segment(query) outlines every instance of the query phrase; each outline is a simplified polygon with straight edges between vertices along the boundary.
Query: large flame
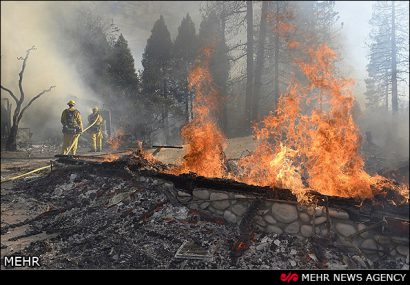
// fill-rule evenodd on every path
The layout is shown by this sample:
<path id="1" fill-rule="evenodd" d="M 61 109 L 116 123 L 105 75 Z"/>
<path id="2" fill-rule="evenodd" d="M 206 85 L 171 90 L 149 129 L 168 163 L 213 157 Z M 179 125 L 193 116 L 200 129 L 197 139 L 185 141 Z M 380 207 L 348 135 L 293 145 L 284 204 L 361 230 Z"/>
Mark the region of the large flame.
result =
<path id="1" fill-rule="evenodd" d="M 371 176 L 365 172 L 363 159 L 359 153 L 360 139 L 359 131 L 353 120 L 351 112 L 353 105 L 354 99 L 349 89 L 353 81 L 335 77 L 334 64 L 337 55 L 327 45 L 322 45 L 315 50 L 309 50 L 310 61 L 299 63 L 300 69 L 308 82 L 308 87 L 303 87 L 294 80 L 285 94 L 280 97 L 276 114 L 271 114 L 264 118 L 260 125 L 255 127 L 255 137 L 259 143 L 255 152 L 239 161 L 242 172 L 239 179 L 251 184 L 286 187 L 292 190 L 299 200 L 305 199 L 306 190 L 312 189 L 326 195 L 349 197 L 369 198 L 373 196 L 373 192 L 384 178 L 377 176 Z"/>
<path id="2" fill-rule="evenodd" d="M 189 87 L 195 89 L 194 109 L 195 119 L 183 128 L 182 135 L 188 147 L 181 166 L 170 170 L 176 174 L 194 172 L 200 175 L 210 177 L 229 177 L 249 184 L 290 189 L 300 201 L 309 202 L 307 190 L 314 190 L 322 194 L 342 197 L 369 198 L 384 187 L 390 187 L 404 194 L 408 188 L 398 187 L 383 177 L 369 175 L 364 169 L 364 161 L 359 152 L 361 137 L 352 116 L 352 108 L 355 100 L 350 90 L 353 82 L 336 75 L 334 64 L 336 57 L 335 52 L 326 45 L 308 51 L 309 60 L 297 63 L 303 79 L 299 81 L 293 79 L 287 90 L 279 99 L 276 111 L 272 112 L 259 123 L 254 125 L 254 137 L 257 142 L 256 151 L 238 161 L 238 173 L 227 173 L 223 151 L 225 146 L 225 139 L 212 118 L 212 111 L 217 109 L 218 93 L 214 86 L 208 66 L 211 50 L 205 50 L 205 59 L 189 73 Z"/>
<path id="3" fill-rule="evenodd" d="M 203 59 L 189 72 L 188 83 L 189 88 L 195 90 L 195 96 L 193 102 L 193 111 L 195 116 L 193 120 L 183 127 L 181 134 L 187 147 L 186 153 L 183 159 L 181 166 L 171 170 L 172 173 L 180 174 L 181 173 L 194 172 L 201 176 L 212 177 L 221 177 L 225 175 L 224 160 L 225 137 L 217 126 L 214 119 L 215 111 L 218 110 L 218 104 L 220 101 L 220 96 L 217 89 L 214 84 L 212 76 L 209 69 L 209 61 L 213 51 L 212 49 L 208 48 L 203 51 Z"/>

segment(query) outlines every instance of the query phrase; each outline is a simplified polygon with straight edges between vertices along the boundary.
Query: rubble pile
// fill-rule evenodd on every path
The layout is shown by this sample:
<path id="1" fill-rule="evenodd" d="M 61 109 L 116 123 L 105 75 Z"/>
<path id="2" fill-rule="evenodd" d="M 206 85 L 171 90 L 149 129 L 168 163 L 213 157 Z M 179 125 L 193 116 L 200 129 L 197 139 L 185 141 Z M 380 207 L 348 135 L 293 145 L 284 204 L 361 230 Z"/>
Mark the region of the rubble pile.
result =
<path id="1" fill-rule="evenodd" d="M 44 209 L 42 213 L 16 224 L 2 225 L 2 250 L 8 246 L 3 243 L 3 235 L 18 226 L 27 226 L 27 231 L 13 239 L 26 238 L 45 232 L 50 238 L 31 242 L 19 250 L 12 251 L 11 255 L 16 254 L 39 256 L 43 268 L 149 268 L 192 269 L 196 268 L 241 269 L 292 269 L 345 268 L 408 268 L 408 258 L 395 259 L 383 257 L 377 260 L 371 260 L 357 252 L 335 247 L 317 238 L 302 239 L 288 234 L 266 233 L 255 231 L 246 250 L 238 257 L 232 257 L 232 246 L 240 235 L 238 226 L 227 222 L 216 216 L 191 209 L 175 201 L 171 201 L 167 192 L 169 185 L 162 180 L 150 177 L 137 179 L 131 176 L 121 176 L 106 174 L 98 174 L 80 169 L 58 169 L 45 176 L 19 181 L 13 188 L 19 190 L 2 197 L 2 206 L 12 203 L 17 198 L 41 204 Z M 207 258 L 175 255 L 187 241 L 209 253 Z"/>

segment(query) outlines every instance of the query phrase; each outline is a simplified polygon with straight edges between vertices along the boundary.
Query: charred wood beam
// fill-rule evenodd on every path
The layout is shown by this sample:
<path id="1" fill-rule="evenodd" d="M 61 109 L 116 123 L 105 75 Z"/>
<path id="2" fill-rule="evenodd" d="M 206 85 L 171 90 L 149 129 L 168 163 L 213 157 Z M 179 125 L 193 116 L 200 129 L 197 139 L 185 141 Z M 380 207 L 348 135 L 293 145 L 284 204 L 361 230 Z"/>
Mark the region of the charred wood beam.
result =
<path id="1" fill-rule="evenodd" d="M 129 173 L 125 172 L 124 167 L 127 165 L 130 171 L 139 175 L 162 179 L 172 182 L 176 188 L 191 194 L 195 188 L 205 188 L 223 191 L 233 192 L 253 196 L 256 198 L 281 200 L 285 202 L 297 203 L 297 199 L 289 189 L 283 189 L 250 185 L 232 180 L 220 178 L 209 178 L 198 176 L 193 173 L 177 175 L 162 172 L 153 167 L 152 170 L 142 169 L 140 162 L 131 163 L 126 160 L 119 160 L 111 162 L 104 162 L 86 161 L 70 158 L 61 158 L 57 161 L 71 164 L 80 164 L 84 167 L 91 167 L 100 175 L 104 173 L 111 175 L 126 175 L 130 177 Z M 337 208 L 345 210 L 353 220 L 363 220 L 374 221 L 386 217 L 392 220 L 404 221 L 408 221 L 409 213 L 409 204 L 404 203 L 399 205 L 395 205 L 388 200 L 396 200 L 398 194 L 394 190 L 388 189 L 383 193 L 377 194 L 371 199 L 366 200 L 325 195 L 312 191 L 306 194 L 312 198 L 314 204 L 320 206 Z M 166 169 L 166 165 L 162 165 L 163 169 Z"/>
<path id="2" fill-rule="evenodd" d="M 183 148 L 182 146 L 178 146 L 164 145 L 153 145 L 152 148 L 170 148 L 179 149 L 183 149 Z"/>

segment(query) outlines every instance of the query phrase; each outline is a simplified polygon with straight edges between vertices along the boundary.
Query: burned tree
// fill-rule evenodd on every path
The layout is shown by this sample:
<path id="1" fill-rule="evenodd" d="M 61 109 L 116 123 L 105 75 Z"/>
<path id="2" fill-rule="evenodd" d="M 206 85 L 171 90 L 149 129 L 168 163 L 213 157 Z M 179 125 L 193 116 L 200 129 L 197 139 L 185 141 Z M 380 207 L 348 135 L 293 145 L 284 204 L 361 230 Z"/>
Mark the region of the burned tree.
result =
<path id="1" fill-rule="evenodd" d="M 253 6 L 252 1 L 247 1 L 247 10 L 246 14 L 247 24 L 247 60 L 246 69 L 247 73 L 246 82 L 246 93 L 245 112 L 246 118 L 248 122 L 252 122 L 251 110 L 252 112 L 253 82 L 253 76 L 254 54 L 254 49 L 253 44 L 254 40 L 253 29 L 254 29 L 253 24 Z"/>
<path id="2" fill-rule="evenodd" d="M 382 1 L 374 4 L 372 17 L 369 22 L 372 27 L 370 34 L 369 52 L 367 69 L 369 78 L 367 88 L 367 92 L 366 96 L 368 107 L 374 108 L 383 107 L 388 110 L 389 98 L 391 98 L 391 110 L 393 114 L 399 112 L 399 97 L 404 95 L 406 86 L 408 83 L 408 75 L 409 71 L 408 66 L 408 43 L 409 39 L 408 30 L 408 6 L 398 1 Z"/>
<path id="3" fill-rule="evenodd" d="M 261 81 L 264 64 L 265 41 L 266 37 L 266 29 L 268 6 L 268 2 L 262 2 L 261 18 L 260 23 L 258 45 L 257 54 L 255 66 L 255 70 L 253 91 L 252 114 L 252 119 L 255 121 L 259 119 L 259 103 L 260 91 L 262 83 Z"/>
<path id="4" fill-rule="evenodd" d="M 23 107 L 22 106 L 25 100 L 25 93 L 23 87 L 23 81 L 24 73 L 29 55 L 32 50 L 36 50 L 34 46 L 27 50 L 25 57 L 18 57 L 18 59 L 23 61 L 21 69 L 19 73 L 19 81 L 18 83 L 20 96 L 19 98 L 9 89 L 1 85 L 1 89 L 5 91 L 13 98 L 16 103 L 16 107 L 14 111 L 12 120 L 12 124 L 9 135 L 7 139 L 6 146 L 6 150 L 11 151 L 16 151 L 17 148 L 16 141 L 18 129 L 19 124 L 25 111 L 29 108 L 32 103 L 46 93 L 51 91 L 56 86 L 50 86 L 49 88 L 42 91 L 35 96 Z"/>

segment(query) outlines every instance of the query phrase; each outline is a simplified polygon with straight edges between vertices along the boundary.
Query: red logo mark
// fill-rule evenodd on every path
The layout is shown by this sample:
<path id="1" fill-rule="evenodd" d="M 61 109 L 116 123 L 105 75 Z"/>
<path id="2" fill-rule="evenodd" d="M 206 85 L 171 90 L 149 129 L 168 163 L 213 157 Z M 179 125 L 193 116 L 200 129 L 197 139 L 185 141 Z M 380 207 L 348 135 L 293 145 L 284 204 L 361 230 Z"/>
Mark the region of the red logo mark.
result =
<path id="1" fill-rule="evenodd" d="M 290 283 L 291 281 L 295 282 L 298 281 L 299 277 L 297 273 L 293 273 L 289 272 L 288 274 L 282 273 L 280 276 L 281 281 Z"/>

